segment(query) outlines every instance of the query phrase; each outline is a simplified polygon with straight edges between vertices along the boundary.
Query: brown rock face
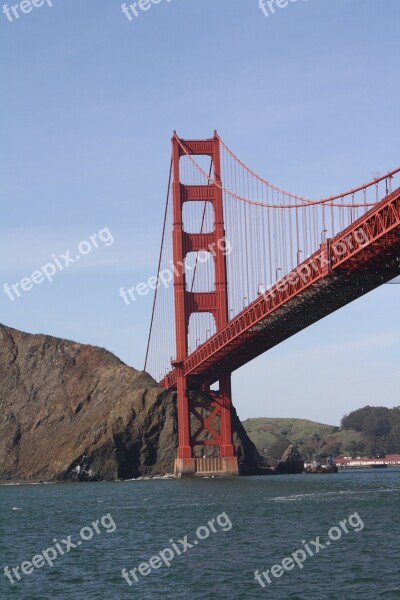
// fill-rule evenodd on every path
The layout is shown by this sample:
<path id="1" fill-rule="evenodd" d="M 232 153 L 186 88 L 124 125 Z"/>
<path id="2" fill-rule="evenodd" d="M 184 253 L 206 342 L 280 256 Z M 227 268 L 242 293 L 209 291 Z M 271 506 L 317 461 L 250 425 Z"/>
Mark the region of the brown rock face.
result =
<path id="1" fill-rule="evenodd" d="M 172 473 L 177 444 L 176 405 L 174 395 L 165 391 L 148 374 L 127 366 L 107 350 L 43 335 L 31 335 L 0 325 L 0 480 L 109 480 Z M 256 472 L 259 455 L 235 414 L 234 440 L 243 473 Z"/>
<path id="2" fill-rule="evenodd" d="M 277 472 L 284 474 L 291 474 L 302 473 L 304 469 L 304 462 L 301 457 L 297 449 L 294 445 L 290 444 L 284 453 L 277 467 Z"/>

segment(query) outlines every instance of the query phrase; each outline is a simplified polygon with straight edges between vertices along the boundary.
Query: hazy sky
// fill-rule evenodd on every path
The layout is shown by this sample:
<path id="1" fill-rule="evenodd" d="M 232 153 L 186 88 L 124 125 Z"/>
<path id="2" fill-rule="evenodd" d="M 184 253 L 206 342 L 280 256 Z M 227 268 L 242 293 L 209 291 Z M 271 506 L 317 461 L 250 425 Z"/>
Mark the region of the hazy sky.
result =
<path id="1" fill-rule="evenodd" d="M 132 366 L 142 369 L 152 301 L 148 296 L 127 307 L 118 295 L 119 288 L 132 286 L 154 274 L 157 262 L 170 157 L 170 137 L 175 128 L 182 137 L 209 137 L 214 129 L 251 168 L 274 183 L 300 195 L 316 198 L 340 192 L 370 179 L 374 172 L 384 173 L 400 164 L 399 133 L 400 1 L 391 0 L 298 0 L 265 16 L 255 0 L 161 0 L 145 12 L 123 14 L 119 0 L 48 0 L 24 14 L 19 8 L 0 14 L 0 44 L 2 56 L 0 274 L 0 322 L 29 332 L 49 334 L 106 347 Z M 399 404 L 400 286 L 386 285 L 309 328 L 234 374 L 233 399 L 241 418 L 257 416 L 300 417 L 337 424 L 344 413 L 367 404 L 392 406 Z M 75 257 L 78 244 L 105 229 L 90 254 L 83 244 L 80 260 L 55 273 L 52 282 L 45 280 L 11 300 L 2 287 L 19 282 L 50 261 L 65 261 L 67 249 Z"/>

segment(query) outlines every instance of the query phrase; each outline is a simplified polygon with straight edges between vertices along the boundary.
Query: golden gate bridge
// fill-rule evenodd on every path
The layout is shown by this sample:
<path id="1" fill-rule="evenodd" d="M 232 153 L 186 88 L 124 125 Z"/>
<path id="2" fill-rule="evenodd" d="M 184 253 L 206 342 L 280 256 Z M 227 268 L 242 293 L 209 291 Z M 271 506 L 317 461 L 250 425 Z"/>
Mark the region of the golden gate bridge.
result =
<path id="1" fill-rule="evenodd" d="M 175 475 L 238 475 L 239 469 L 232 438 L 231 373 L 246 363 L 322 318 L 400 275 L 400 167 L 346 192 L 318 200 L 311 200 L 285 191 L 257 175 L 240 160 L 215 132 L 213 138 L 202 140 L 181 139 L 175 131 L 172 140 L 172 154 L 155 293 L 145 363 L 145 368 L 166 388 L 176 391 L 177 401 L 179 444 L 175 464 Z"/>

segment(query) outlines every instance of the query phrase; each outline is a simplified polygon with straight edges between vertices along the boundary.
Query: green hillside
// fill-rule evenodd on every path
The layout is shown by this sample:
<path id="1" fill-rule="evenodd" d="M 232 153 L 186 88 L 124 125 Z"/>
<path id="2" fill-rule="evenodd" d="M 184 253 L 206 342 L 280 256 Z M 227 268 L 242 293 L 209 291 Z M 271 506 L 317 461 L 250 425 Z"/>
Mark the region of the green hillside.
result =
<path id="1" fill-rule="evenodd" d="M 353 449 L 363 438 L 363 434 L 353 430 L 341 430 L 335 426 L 318 423 L 306 419 L 272 418 L 257 418 L 244 420 L 243 425 L 250 438 L 255 444 L 261 455 L 274 459 L 279 459 L 285 448 L 291 443 L 296 445 L 304 458 L 316 453 L 323 454 L 346 455 L 352 453 Z"/>

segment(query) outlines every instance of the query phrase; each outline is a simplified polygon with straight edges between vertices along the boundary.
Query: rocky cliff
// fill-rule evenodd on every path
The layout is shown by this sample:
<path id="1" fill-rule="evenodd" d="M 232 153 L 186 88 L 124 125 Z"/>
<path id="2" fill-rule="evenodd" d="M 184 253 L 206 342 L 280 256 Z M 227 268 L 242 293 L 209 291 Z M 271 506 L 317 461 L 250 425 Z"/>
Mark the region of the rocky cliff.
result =
<path id="1" fill-rule="evenodd" d="M 304 462 L 298 450 L 294 445 L 290 444 L 284 453 L 276 468 L 278 473 L 287 474 L 291 474 L 302 473 L 304 469 Z"/>
<path id="2" fill-rule="evenodd" d="M 127 366 L 112 354 L 104 349 L 43 335 L 31 335 L 0 325 L 0 480 L 110 480 L 168 473 L 172 473 L 177 444 L 176 404 L 174 395 L 165 391 L 147 374 Z M 256 472 L 259 454 L 235 414 L 234 421 L 234 440 L 242 473 Z"/>

